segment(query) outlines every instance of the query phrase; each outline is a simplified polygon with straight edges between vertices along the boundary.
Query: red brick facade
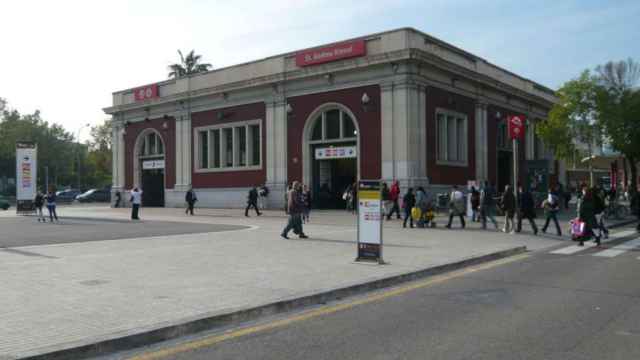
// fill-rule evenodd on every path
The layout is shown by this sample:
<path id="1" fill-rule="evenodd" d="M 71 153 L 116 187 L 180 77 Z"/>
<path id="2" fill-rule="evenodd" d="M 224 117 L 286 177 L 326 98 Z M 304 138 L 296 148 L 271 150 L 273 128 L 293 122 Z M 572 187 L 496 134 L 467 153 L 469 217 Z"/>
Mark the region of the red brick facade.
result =
<path id="1" fill-rule="evenodd" d="M 130 189 L 134 186 L 140 186 L 141 184 L 133 184 L 134 175 L 133 177 L 134 168 L 133 164 L 135 156 L 134 150 L 137 139 L 140 133 L 149 128 L 154 129 L 160 134 L 164 145 L 165 157 L 165 188 L 172 189 L 175 185 L 175 156 L 176 152 L 175 147 L 175 120 L 172 116 L 165 118 L 158 118 L 147 121 L 138 122 L 131 124 L 126 127 L 126 134 L 124 135 L 125 159 L 125 188 Z M 165 130 L 162 125 L 166 123 L 167 128 Z"/>

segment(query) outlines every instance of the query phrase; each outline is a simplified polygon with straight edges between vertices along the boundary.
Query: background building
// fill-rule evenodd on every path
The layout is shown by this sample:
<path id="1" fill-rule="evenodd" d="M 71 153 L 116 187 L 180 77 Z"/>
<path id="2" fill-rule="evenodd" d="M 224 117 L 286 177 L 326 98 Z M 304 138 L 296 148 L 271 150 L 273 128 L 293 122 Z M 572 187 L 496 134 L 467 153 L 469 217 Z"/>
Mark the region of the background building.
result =
<path id="1" fill-rule="evenodd" d="M 403 187 L 424 185 L 440 192 L 454 184 L 465 185 L 470 181 L 490 181 L 501 187 L 512 181 L 512 148 L 507 138 L 506 116 L 519 113 L 527 118 L 526 140 L 519 148 L 522 181 L 526 180 L 529 167 L 544 168 L 551 178 L 560 172 L 534 133 L 536 123 L 544 120 L 555 99 L 552 90 L 496 66 L 478 57 L 416 30 L 404 28 L 281 55 L 239 65 L 113 93 L 113 105 L 104 111 L 113 116 L 113 192 L 138 186 L 144 188 L 146 205 L 183 206 L 185 193 L 191 186 L 197 191 L 201 206 L 224 207 L 244 207 L 248 188 L 265 184 L 271 189 L 268 201 L 270 207 L 283 207 L 285 186 L 296 179 L 311 186 L 316 200 L 322 199 L 322 206 L 341 206 L 340 196 L 348 184 L 358 179 L 397 179 Z"/>

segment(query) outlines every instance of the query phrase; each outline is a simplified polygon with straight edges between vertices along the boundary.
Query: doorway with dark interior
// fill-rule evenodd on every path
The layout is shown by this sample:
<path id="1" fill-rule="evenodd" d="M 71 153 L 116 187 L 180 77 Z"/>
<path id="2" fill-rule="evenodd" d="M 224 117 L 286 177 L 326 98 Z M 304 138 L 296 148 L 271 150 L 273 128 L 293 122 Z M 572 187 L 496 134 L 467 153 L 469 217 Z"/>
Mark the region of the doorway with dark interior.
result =
<path id="1" fill-rule="evenodd" d="M 344 193 L 357 179 L 357 158 L 355 157 L 331 158 L 314 158 L 313 165 L 312 189 L 314 194 L 314 207 L 321 209 L 342 209 L 346 208 L 346 202 L 343 198 Z M 327 148 L 319 147 L 313 151 L 326 151 Z M 346 148 L 350 149 L 353 148 L 355 154 L 355 146 Z M 346 149 L 343 146 L 336 149 Z"/>
<path id="2" fill-rule="evenodd" d="M 165 202 L 164 199 L 164 169 L 149 169 L 142 171 L 141 178 L 142 188 L 143 192 L 142 197 L 142 205 L 145 207 L 164 207 Z"/>

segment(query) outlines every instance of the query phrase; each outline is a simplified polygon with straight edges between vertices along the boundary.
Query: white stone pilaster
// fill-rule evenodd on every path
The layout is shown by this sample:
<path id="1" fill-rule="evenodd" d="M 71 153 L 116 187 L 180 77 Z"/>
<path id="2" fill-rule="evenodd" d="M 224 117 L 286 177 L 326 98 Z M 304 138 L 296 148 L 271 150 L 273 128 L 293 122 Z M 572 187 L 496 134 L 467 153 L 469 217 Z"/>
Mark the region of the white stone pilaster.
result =
<path id="1" fill-rule="evenodd" d="M 278 101 L 271 101 L 266 104 L 266 117 L 265 121 L 266 133 L 266 176 L 267 178 L 266 185 L 270 190 L 267 206 L 271 208 L 279 208 L 284 206 L 284 193 L 286 189 L 287 179 L 287 122 L 286 101 L 280 100 Z"/>
<path id="2" fill-rule="evenodd" d="M 476 172 L 476 180 L 482 182 L 488 180 L 488 146 L 489 148 L 488 137 L 487 112 L 486 104 L 480 102 L 476 103 L 475 120 L 475 150 Z"/>
<path id="3" fill-rule="evenodd" d="M 382 176 L 384 180 L 389 181 L 396 179 L 404 186 L 427 185 L 426 158 L 426 92 L 425 88 L 416 84 L 405 81 L 400 83 L 382 85 L 381 102 L 382 124 Z"/>
<path id="4" fill-rule="evenodd" d="M 176 163 L 175 166 L 176 178 L 175 191 L 187 191 L 191 186 L 191 160 L 191 146 L 192 141 L 191 126 L 191 118 L 189 112 L 183 112 L 175 115 L 175 159 Z"/>

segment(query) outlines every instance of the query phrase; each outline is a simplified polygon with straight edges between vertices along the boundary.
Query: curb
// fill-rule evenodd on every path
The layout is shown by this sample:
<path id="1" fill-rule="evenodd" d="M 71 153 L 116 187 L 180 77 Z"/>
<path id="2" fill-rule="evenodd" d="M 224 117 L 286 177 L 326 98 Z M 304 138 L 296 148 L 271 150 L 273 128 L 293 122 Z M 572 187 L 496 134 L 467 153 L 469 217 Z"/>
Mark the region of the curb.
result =
<path id="1" fill-rule="evenodd" d="M 225 314 L 221 314 L 170 325 L 136 334 L 132 334 L 83 345 L 73 346 L 63 349 L 48 351 L 23 358 L 33 360 L 50 359 L 81 359 L 109 355 L 114 353 L 138 348 L 192 334 L 225 326 L 236 325 L 266 316 L 278 314 L 305 307 L 337 300 L 375 290 L 385 288 L 420 279 L 520 254 L 527 251 L 526 246 L 522 246 L 475 257 L 451 263 L 403 274 L 375 280 L 366 283 L 358 284 L 292 299 L 283 300 L 252 308 L 248 308 Z"/>

